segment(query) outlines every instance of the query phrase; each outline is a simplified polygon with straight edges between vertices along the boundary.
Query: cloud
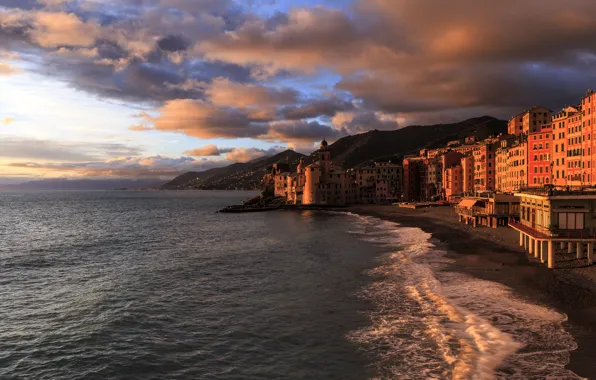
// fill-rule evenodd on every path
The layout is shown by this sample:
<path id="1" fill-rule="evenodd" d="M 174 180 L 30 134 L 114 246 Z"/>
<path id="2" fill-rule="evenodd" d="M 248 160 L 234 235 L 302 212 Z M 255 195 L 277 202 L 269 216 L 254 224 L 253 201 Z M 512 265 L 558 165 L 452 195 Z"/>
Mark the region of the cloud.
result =
<path id="1" fill-rule="evenodd" d="M 226 160 L 233 162 L 246 162 L 251 161 L 258 158 L 275 155 L 284 151 L 288 149 L 286 148 L 277 146 L 269 149 L 247 148 L 235 148 L 230 151 L 226 156 Z"/>
<path id="2" fill-rule="evenodd" d="M 2 118 L 1 124 L 6 126 L 7 125 L 14 123 L 16 121 L 15 118 L 11 117 L 7 117 L 3 119 Z"/>
<path id="3" fill-rule="evenodd" d="M 278 121 L 270 124 L 270 129 L 265 137 L 265 139 L 276 141 L 308 142 L 319 141 L 325 138 L 331 140 L 335 140 L 348 134 L 344 133 L 346 132 L 335 129 L 331 126 L 314 121 L 309 122 L 305 121 Z"/>
<path id="4" fill-rule="evenodd" d="M 22 73 L 22 69 L 19 68 L 15 66 L 9 65 L 10 64 L 0 62 L 0 76 L 9 76 L 17 74 Z"/>
<path id="5" fill-rule="evenodd" d="M 174 0 L 70 1 L 49 0 L 40 2 L 0 0 L 0 4 L 9 6 L 0 10 L 0 50 L 22 53 L 34 71 L 66 81 L 74 88 L 100 96 L 154 107 L 160 115 L 130 129 L 177 132 L 201 138 L 257 138 L 300 144 L 326 136 L 332 138 L 374 129 L 389 129 L 426 120 L 462 118 L 471 114 L 491 114 L 504 118 L 535 103 L 555 109 L 576 102 L 591 83 L 596 82 L 596 18 L 596 2 L 584 0 L 554 1 L 530 0 L 502 3 L 467 0 L 354 0 L 346 10 L 336 6 L 292 7 L 288 12 L 255 12 L 258 6 L 230 0 Z M 324 77 L 325 89 L 309 85 L 308 80 Z M 14 67 L 0 63 L 0 75 L 14 74 Z"/>
<path id="6" fill-rule="evenodd" d="M 206 94 L 211 102 L 215 105 L 225 107 L 275 107 L 279 105 L 292 104 L 298 102 L 299 92 L 292 89 L 277 89 L 248 83 L 248 84 L 233 82 L 226 78 L 215 78 L 207 88 Z"/>
<path id="7" fill-rule="evenodd" d="M 101 143 L 63 142 L 2 136 L 0 138 L 0 158 L 52 161 L 79 161 L 94 160 L 100 158 L 118 156 L 131 156 L 141 154 L 141 149 L 117 143 Z"/>
<path id="8" fill-rule="evenodd" d="M 182 157 L 176 158 L 160 156 L 140 156 L 138 157 L 124 157 L 102 161 L 93 161 L 62 163 L 53 163 L 29 161 L 17 162 L 11 162 L 3 166 L 15 170 L 21 170 L 20 175 L 44 175 L 48 173 L 55 175 L 65 175 L 73 177 L 113 177 L 136 178 L 142 177 L 151 178 L 159 177 L 164 178 L 171 178 L 188 171 L 202 171 L 228 165 L 232 163 L 224 160 L 217 161 L 213 160 L 198 160 L 188 157 Z"/>
<path id="9" fill-rule="evenodd" d="M 159 109 L 159 116 L 155 117 L 145 116 L 145 123 L 151 123 L 156 130 L 167 132 L 176 132 L 204 139 L 217 138 L 253 138 L 261 136 L 267 132 L 267 126 L 260 123 L 256 120 L 252 120 L 246 112 L 236 108 L 220 108 L 201 100 L 181 99 L 166 102 L 164 106 Z"/>
<path id="10" fill-rule="evenodd" d="M 231 152 L 234 148 L 220 148 L 215 145 L 208 145 L 203 147 L 194 149 L 193 150 L 185 151 L 184 154 L 194 157 L 201 157 L 220 156 L 223 154 Z"/>

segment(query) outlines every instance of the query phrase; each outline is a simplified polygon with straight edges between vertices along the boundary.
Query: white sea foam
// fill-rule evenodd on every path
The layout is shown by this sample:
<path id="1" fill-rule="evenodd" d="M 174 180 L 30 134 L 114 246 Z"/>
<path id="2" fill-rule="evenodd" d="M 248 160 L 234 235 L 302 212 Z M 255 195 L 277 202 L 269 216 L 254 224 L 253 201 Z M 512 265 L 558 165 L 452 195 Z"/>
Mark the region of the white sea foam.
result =
<path id="1" fill-rule="evenodd" d="M 370 314 L 371 326 L 351 333 L 349 338 L 362 344 L 376 355 L 379 379 L 513 379 L 554 378 L 577 379 L 581 378 L 564 368 L 569 361 L 570 352 L 577 348 L 573 338 L 563 327 L 566 316 L 546 307 L 529 303 L 515 296 L 510 289 L 500 284 L 445 270 L 452 261 L 439 249 L 432 244 L 430 235 L 417 228 L 407 228 L 371 217 L 361 217 L 352 214 L 355 223 L 350 233 L 362 235 L 363 240 L 393 248 L 383 264 L 369 273 L 377 280 L 361 292 L 361 296 L 374 302 L 375 308 Z"/>

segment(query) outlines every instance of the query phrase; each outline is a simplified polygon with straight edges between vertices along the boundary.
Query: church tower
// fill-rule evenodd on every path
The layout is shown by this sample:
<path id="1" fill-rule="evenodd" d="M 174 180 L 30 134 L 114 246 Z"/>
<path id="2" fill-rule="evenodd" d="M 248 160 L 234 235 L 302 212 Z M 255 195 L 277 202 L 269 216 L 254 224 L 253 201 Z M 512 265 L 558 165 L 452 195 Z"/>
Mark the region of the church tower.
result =
<path id="1" fill-rule="evenodd" d="M 328 144 L 326 140 L 324 139 L 321 143 L 319 153 L 319 159 L 321 167 L 322 168 L 324 172 L 329 172 L 331 169 L 331 155 L 328 149 Z"/>

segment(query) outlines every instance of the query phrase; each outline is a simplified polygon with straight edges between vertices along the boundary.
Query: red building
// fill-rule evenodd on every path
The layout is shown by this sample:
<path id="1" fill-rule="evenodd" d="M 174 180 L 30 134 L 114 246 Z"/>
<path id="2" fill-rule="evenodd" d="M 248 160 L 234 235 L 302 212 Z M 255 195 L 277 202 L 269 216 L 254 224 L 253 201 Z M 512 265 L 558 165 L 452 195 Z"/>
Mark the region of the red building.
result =
<path id="1" fill-rule="evenodd" d="M 553 132 L 552 125 L 543 126 L 540 131 L 529 133 L 528 140 L 528 187 L 541 187 L 547 184 L 552 184 L 553 180 L 552 173 L 551 158 L 551 151 L 553 144 L 553 140 L 552 136 Z"/>

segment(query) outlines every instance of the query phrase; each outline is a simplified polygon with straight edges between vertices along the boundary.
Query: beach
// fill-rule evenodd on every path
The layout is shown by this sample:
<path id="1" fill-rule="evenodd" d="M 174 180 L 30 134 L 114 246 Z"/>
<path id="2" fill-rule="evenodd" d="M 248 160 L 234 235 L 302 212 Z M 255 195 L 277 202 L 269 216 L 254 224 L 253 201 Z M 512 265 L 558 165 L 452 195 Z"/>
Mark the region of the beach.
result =
<path id="1" fill-rule="evenodd" d="M 596 364 L 593 360 L 592 348 L 596 342 L 596 267 L 587 267 L 584 263 L 574 260 L 574 255 L 557 253 L 557 269 L 549 270 L 535 258 L 527 254 L 519 245 L 519 234 L 510 228 L 493 229 L 485 227 L 474 228 L 459 222 L 453 209 L 449 207 L 442 207 L 413 210 L 395 206 L 367 205 L 351 206 L 348 211 L 355 214 L 372 216 L 410 227 L 417 227 L 431 234 L 436 243 L 444 246 L 450 256 L 454 261 L 449 270 L 468 274 L 477 278 L 500 283 L 512 289 L 515 294 L 534 303 L 553 308 L 568 316 L 568 328 L 579 346 L 571 355 L 571 361 L 567 368 L 583 377 L 592 377 L 596 372 Z"/>

